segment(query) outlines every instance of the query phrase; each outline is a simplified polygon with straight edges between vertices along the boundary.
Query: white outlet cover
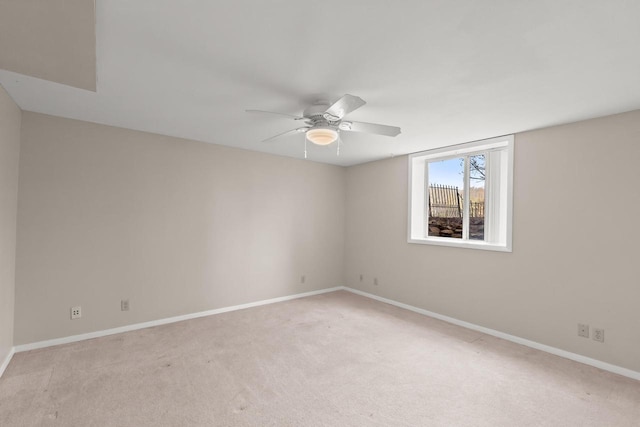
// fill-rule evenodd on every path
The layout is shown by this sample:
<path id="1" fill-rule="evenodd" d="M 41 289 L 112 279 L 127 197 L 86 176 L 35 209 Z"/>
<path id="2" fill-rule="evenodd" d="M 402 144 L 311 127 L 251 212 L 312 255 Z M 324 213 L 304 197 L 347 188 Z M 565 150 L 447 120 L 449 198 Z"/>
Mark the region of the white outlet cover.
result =
<path id="1" fill-rule="evenodd" d="M 585 324 L 578 324 L 578 336 L 582 337 L 589 338 L 589 325 Z"/>
<path id="2" fill-rule="evenodd" d="M 600 342 L 604 342 L 604 330 L 602 329 L 594 328 L 593 339 L 596 341 Z"/>
<path id="3" fill-rule="evenodd" d="M 71 317 L 71 319 L 74 319 L 81 318 L 81 306 L 74 306 L 76 307 L 72 307 L 70 311 Z"/>

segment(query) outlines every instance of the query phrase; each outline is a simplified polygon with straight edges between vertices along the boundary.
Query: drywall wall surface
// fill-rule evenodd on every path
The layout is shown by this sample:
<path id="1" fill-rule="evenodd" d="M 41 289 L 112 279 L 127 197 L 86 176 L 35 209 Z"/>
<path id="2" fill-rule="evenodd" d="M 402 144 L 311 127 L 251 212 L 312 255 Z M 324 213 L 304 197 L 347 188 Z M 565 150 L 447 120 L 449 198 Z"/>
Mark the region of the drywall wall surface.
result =
<path id="1" fill-rule="evenodd" d="M 634 370 L 640 372 L 640 335 L 638 259 L 640 196 L 637 186 L 640 181 L 640 111 L 627 113 L 517 134 L 515 144 L 513 253 L 507 253 L 407 243 L 408 163 L 406 156 L 351 167 L 347 169 L 346 282 L 348 286 L 445 315 Z M 605 329 L 605 343 L 576 336 L 578 322 Z M 372 284 L 377 276 L 379 285 Z"/>
<path id="2" fill-rule="evenodd" d="M 18 226 L 15 344 L 24 344 L 331 287 L 341 285 L 344 271 L 345 168 L 56 117 L 24 111 L 23 115 Z M 70 320 L 70 307 L 82 306 L 82 318 Z M 130 311 L 121 311 L 121 299 L 129 299 Z"/>
<path id="3" fill-rule="evenodd" d="M 15 260 L 16 256 L 16 222 L 18 191 L 18 176 L 20 144 L 21 111 L 0 85 L 0 366 L 4 362 L 13 347 L 14 325 Z"/>
<path id="4" fill-rule="evenodd" d="M 64 0 L 52 1 L 30 0 L 0 0 L 0 68 L 11 71 L 91 91 L 96 91 L 96 24 L 94 0 Z"/>

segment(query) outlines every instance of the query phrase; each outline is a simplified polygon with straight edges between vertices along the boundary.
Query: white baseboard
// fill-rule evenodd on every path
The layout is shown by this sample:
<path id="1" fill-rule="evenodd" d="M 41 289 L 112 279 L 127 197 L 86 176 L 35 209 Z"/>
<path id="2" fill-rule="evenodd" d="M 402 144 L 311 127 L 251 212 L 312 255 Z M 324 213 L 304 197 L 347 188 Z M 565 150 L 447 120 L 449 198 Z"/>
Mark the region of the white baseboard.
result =
<path id="1" fill-rule="evenodd" d="M 238 305 L 140 323 L 100 331 L 14 346 L 0 367 L 0 377 L 4 371 L 15 353 L 95 338 L 166 324 L 264 305 L 336 291 L 343 290 L 389 304 L 453 324 L 503 339 L 588 365 L 640 381 L 640 372 L 635 371 L 605 362 L 529 340 L 488 328 L 416 307 L 345 286 L 335 287 Z"/>
<path id="2" fill-rule="evenodd" d="M 640 372 L 639 372 L 581 355 L 522 338 L 495 330 L 436 313 L 392 300 L 359 290 L 347 287 L 341 287 L 346 291 L 399 307 L 405 309 L 450 323 L 526 346 L 601 369 L 607 371 L 637 380 L 640 380 Z"/>
<path id="3" fill-rule="evenodd" d="M 202 317 L 233 311 L 290 300 L 331 292 L 344 289 L 341 285 L 337 287 L 329 288 L 297 294 L 280 297 L 238 305 L 199 312 L 167 318 L 140 323 L 104 330 L 48 340 L 25 344 L 14 346 L 15 352 L 21 352 L 90 339 L 136 330 L 156 326 Z"/>
<path id="4" fill-rule="evenodd" d="M 15 352 L 15 347 L 11 347 L 11 348 L 8 354 L 0 366 L 0 378 L 1 378 L 5 371 Z"/>

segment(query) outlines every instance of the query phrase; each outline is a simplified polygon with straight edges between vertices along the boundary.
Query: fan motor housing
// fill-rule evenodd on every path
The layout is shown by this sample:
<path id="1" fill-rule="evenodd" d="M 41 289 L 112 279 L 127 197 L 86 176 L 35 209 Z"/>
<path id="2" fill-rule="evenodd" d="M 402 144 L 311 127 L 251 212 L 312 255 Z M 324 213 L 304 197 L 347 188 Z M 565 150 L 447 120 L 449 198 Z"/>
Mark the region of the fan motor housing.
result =
<path id="1" fill-rule="evenodd" d="M 308 118 L 314 120 L 320 119 L 324 119 L 323 115 L 330 105 L 324 102 L 322 103 L 317 103 L 306 108 L 303 113 L 303 117 Z"/>

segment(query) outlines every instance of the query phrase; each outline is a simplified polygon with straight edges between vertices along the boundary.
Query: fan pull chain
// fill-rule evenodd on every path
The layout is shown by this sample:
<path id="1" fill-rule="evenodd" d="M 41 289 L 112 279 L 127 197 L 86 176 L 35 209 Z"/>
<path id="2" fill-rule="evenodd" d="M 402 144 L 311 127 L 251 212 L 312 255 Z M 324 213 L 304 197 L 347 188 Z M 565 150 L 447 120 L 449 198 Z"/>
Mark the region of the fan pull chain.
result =
<path id="1" fill-rule="evenodd" d="M 338 137 L 337 152 L 337 156 L 341 155 L 340 154 L 341 139 L 339 138 Z"/>
<path id="2" fill-rule="evenodd" d="M 304 158 L 307 159 L 307 140 L 305 136 L 304 143 Z"/>

